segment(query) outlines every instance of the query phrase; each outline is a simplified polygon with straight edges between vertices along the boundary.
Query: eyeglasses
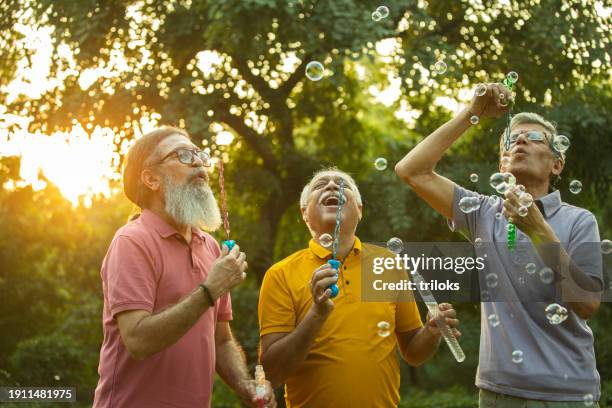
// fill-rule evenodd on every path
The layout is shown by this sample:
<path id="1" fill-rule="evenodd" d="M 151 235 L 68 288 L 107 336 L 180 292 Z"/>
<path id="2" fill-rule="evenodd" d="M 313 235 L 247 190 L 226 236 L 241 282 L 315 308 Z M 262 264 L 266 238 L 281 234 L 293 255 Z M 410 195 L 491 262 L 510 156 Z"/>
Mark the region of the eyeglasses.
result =
<path id="1" fill-rule="evenodd" d="M 527 135 L 527 139 L 534 142 L 541 143 L 545 143 L 544 140 L 546 139 L 546 135 L 544 133 L 537 131 L 532 131 L 522 130 L 524 131 L 515 132 L 510 134 L 509 137 L 509 141 L 510 145 L 514 144 L 517 140 L 520 135 L 526 133 Z"/>
<path id="2" fill-rule="evenodd" d="M 165 156 L 159 161 L 155 164 L 160 164 L 172 155 L 176 155 L 179 161 L 184 164 L 188 165 L 192 165 L 195 161 L 196 157 L 200 159 L 205 167 L 211 167 L 211 162 L 209 154 L 202 150 L 182 148 L 179 148 L 172 151 Z"/>

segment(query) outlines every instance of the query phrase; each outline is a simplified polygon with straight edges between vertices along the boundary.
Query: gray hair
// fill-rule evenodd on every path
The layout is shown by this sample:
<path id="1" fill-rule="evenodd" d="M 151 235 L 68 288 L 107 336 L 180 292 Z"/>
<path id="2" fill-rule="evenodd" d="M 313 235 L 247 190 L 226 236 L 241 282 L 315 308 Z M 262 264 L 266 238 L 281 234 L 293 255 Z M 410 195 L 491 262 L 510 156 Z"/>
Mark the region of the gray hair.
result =
<path id="1" fill-rule="evenodd" d="M 522 112 L 513 116 L 510 123 L 510 129 L 522 124 L 536 124 L 542 126 L 550 134 L 545 135 L 547 138 L 555 157 L 565 162 L 565 152 L 559 152 L 553 148 L 553 142 L 556 135 L 557 137 L 557 130 L 554 124 L 535 112 Z M 507 129 L 505 128 L 500 139 L 500 152 L 504 153 L 504 139 Z"/>
<path id="2" fill-rule="evenodd" d="M 310 180 L 304 187 L 301 194 L 300 199 L 300 208 L 305 209 L 308 204 L 308 199 L 312 191 L 312 186 L 314 181 L 321 177 L 326 176 L 331 176 L 336 175 L 340 176 L 352 191 L 358 204 L 362 206 L 362 201 L 360 193 L 356 184 L 353 178 L 347 173 L 340 170 L 335 167 L 328 167 L 315 172 Z"/>

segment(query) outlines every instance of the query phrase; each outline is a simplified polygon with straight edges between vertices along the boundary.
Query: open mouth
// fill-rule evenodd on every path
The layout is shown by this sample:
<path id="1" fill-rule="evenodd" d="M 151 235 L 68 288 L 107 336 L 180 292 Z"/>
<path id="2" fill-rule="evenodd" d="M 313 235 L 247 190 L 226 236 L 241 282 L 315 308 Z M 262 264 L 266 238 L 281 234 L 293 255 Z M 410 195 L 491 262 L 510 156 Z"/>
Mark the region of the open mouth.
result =
<path id="1" fill-rule="evenodd" d="M 340 204 L 339 196 L 333 193 L 330 194 L 322 198 L 321 203 L 323 206 L 328 207 L 336 207 Z"/>

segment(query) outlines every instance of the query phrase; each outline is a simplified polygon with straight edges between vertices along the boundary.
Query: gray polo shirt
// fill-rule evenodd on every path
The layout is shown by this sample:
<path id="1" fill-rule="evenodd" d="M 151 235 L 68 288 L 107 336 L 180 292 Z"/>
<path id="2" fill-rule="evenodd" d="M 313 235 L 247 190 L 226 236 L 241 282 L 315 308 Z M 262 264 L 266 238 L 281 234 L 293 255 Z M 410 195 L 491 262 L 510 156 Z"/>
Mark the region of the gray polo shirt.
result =
<path id="1" fill-rule="evenodd" d="M 582 401 L 585 395 L 591 393 L 597 402 L 600 397 L 600 378 L 596 368 L 592 332 L 586 321 L 577 316 L 568 305 L 562 303 L 556 283 L 543 279 L 539 272 L 546 267 L 525 234 L 517 228 L 516 235 L 517 248 L 512 252 L 507 249 L 507 219 L 495 215 L 503 210 L 503 200 L 493 203 L 487 197 L 455 185 L 453 211 L 453 219 L 448 221 L 452 230 L 461 232 L 472 242 L 479 237 L 484 244 L 476 248 L 477 256 L 486 256 L 486 268 L 479 274 L 480 288 L 489 299 L 482 299 L 479 362 L 476 378 L 476 386 L 494 392 L 523 398 L 553 401 Z M 602 260 L 600 251 L 582 251 L 585 245 L 595 249 L 600 239 L 596 219 L 589 211 L 562 202 L 559 191 L 554 191 L 535 202 L 569 254 L 582 271 L 602 282 Z M 568 318 L 557 326 L 549 323 L 545 313 L 546 306 L 557 302 L 568 309 Z M 459 209 L 459 201 L 466 196 L 480 196 L 481 206 L 477 211 L 466 214 Z M 536 273 L 527 273 L 525 265 L 529 263 L 536 264 Z M 515 354 L 515 360 L 521 362 L 513 362 L 513 351 L 523 352 Z"/>

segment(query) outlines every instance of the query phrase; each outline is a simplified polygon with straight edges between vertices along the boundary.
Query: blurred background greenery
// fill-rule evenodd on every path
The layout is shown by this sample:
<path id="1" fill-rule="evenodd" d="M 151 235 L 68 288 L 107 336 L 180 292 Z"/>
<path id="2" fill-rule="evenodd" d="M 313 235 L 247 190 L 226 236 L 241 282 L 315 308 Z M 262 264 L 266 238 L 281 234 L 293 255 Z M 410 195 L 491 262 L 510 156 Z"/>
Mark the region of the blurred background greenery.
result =
<path id="1" fill-rule="evenodd" d="M 475 83 L 501 81 L 509 70 L 518 72 L 515 111 L 535 111 L 554 121 L 572 142 L 559 190 L 566 202 L 589 209 L 597 216 L 602 238 L 612 238 L 612 208 L 609 204 L 612 167 L 610 60 L 610 3 L 584 0 L 535 0 L 385 1 L 390 16 L 374 22 L 371 17 L 378 1 L 168 0 L 5 0 L 0 7 L 0 177 L 0 385 L 76 385 L 80 404 L 90 406 L 97 380 L 98 353 L 102 340 L 100 266 L 114 232 L 125 223 L 132 208 L 122 194 L 117 171 L 131 142 L 153 125 L 170 124 L 184 128 L 225 165 L 232 234 L 248 255 L 251 272 L 246 283 L 232 291 L 235 321 L 231 324 L 252 365 L 256 362 L 258 338 L 255 307 L 262 275 L 272 263 L 305 246 L 309 237 L 298 211 L 299 192 L 314 170 L 330 164 L 354 174 L 364 199 L 364 217 L 357 233 L 364 241 L 384 242 L 393 235 L 407 241 L 457 241 L 463 238 L 449 232 L 445 223 L 393 174 L 393 165 L 426 135 L 450 118 L 471 96 Z M 479 304 L 456 304 L 461 317 L 467 361 L 457 365 L 444 346 L 430 363 L 415 369 L 402 364 L 402 407 L 474 407 L 478 398 L 474 384 L 479 338 Z M 69 146 L 77 128 L 91 141 L 110 133 L 113 175 L 105 179 L 108 189 L 89 189 L 69 200 L 62 185 L 79 182 L 88 175 L 87 166 L 103 152 L 87 151 L 87 157 L 55 157 L 69 174 L 60 180 L 42 167 L 33 184 L 24 171 L 27 152 L 10 150 L 11 141 L 61 134 Z M 505 121 L 486 119 L 468 131 L 439 165 L 438 171 L 465 186 L 491 195 L 487 177 L 496 170 L 497 142 Z M 597 363 L 605 394 L 600 406 L 612 405 L 612 330 L 605 328 L 612 317 L 612 308 L 606 303 L 589 323 L 595 335 Z M 239 406 L 238 400 L 217 380 L 212 406 Z M 315 59 L 325 65 L 324 79 L 314 82 L 304 77 L 305 64 Z M 575 178 L 584 184 L 579 195 L 569 194 L 568 183 Z M 39 71 L 41 48 L 49 48 L 47 70 Z M 449 66 L 444 74 L 435 74 L 430 68 L 441 59 Z M 372 164 L 380 156 L 389 162 L 387 170 L 377 171 Z M 46 33 L 46 41 L 32 41 L 32 30 Z M 469 181 L 470 173 L 480 174 L 476 184 Z"/>

